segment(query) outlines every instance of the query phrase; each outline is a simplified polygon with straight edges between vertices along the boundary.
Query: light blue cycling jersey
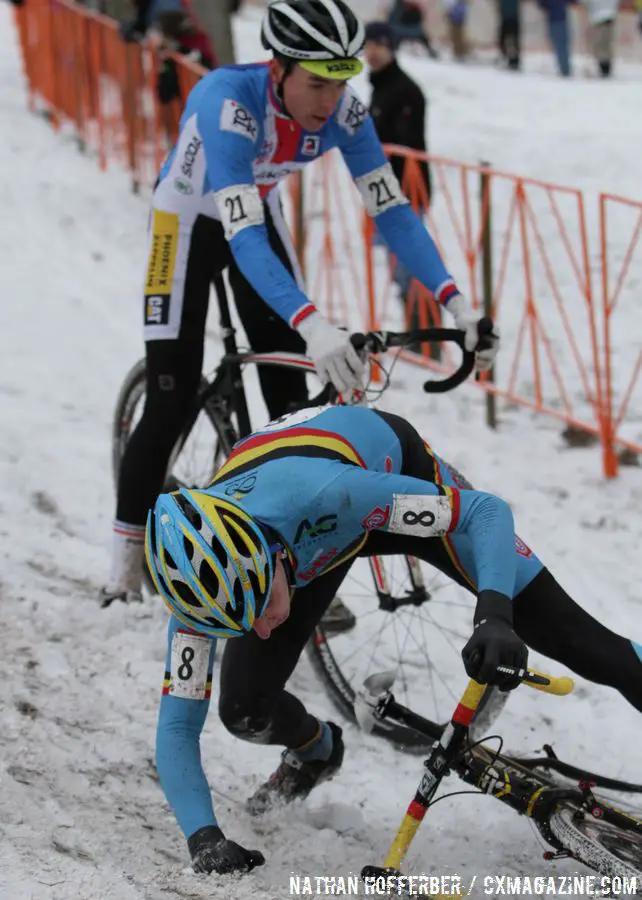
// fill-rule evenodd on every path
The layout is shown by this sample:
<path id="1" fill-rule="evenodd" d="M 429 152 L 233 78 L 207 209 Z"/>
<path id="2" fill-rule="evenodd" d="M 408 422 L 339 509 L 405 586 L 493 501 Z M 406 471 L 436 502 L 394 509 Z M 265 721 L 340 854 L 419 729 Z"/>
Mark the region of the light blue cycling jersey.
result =
<path id="1" fill-rule="evenodd" d="M 179 215 L 185 234 L 199 213 L 221 221 L 237 265 L 260 296 L 294 328 L 315 308 L 270 247 L 264 220 L 263 201 L 283 179 L 334 148 L 338 148 L 381 234 L 404 266 L 444 304 L 458 292 L 429 233 L 411 208 L 385 156 L 367 109 L 348 85 L 334 113 L 318 132 L 307 132 L 289 117 L 276 95 L 267 64 L 222 67 L 205 76 L 191 91 L 181 121 L 178 141 L 162 168 L 153 201 L 154 209 Z"/>
<path id="2" fill-rule="evenodd" d="M 323 407 L 285 416 L 240 442 L 219 472 L 210 490 L 231 498 L 262 524 L 274 530 L 287 547 L 297 586 L 304 587 L 344 560 L 360 552 L 371 530 L 444 541 L 455 572 L 476 590 L 490 589 L 514 597 L 543 569 L 542 563 L 514 533 L 513 517 L 506 503 L 493 495 L 467 488 L 467 483 L 426 445 L 434 473 L 432 482 L 401 474 L 403 460 L 400 439 L 387 422 L 372 409 L 349 407 Z M 199 738 L 208 711 L 216 640 L 188 631 L 172 616 L 169 626 L 167 663 L 157 731 L 156 763 L 164 791 L 186 838 L 202 827 L 216 823 L 209 787 L 201 765 Z M 306 602 L 303 593 L 292 601 Z"/>

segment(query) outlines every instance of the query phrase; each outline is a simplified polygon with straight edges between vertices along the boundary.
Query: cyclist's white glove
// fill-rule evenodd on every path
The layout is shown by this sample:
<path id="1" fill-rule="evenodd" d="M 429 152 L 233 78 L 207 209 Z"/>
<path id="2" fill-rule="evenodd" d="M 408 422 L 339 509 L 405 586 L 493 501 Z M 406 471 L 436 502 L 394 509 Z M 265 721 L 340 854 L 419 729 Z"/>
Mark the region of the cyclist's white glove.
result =
<path id="1" fill-rule="evenodd" d="M 479 342 L 478 323 L 483 316 L 469 307 L 462 295 L 458 294 L 449 300 L 446 307 L 453 317 L 457 328 L 465 332 L 465 346 L 467 351 L 474 352 Z M 491 345 L 475 352 L 475 367 L 477 371 L 488 371 L 492 366 L 500 346 L 500 336 L 498 327 L 494 325 L 490 335 L 484 336 L 483 340 Z"/>
<path id="2" fill-rule="evenodd" d="M 307 354 L 315 363 L 318 376 L 324 384 L 331 382 L 340 394 L 344 394 L 352 390 L 363 388 L 366 365 L 350 342 L 348 333 L 337 328 L 318 312 L 314 312 L 303 320 L 298 327 L 299 332 L 305 341 Z"/>

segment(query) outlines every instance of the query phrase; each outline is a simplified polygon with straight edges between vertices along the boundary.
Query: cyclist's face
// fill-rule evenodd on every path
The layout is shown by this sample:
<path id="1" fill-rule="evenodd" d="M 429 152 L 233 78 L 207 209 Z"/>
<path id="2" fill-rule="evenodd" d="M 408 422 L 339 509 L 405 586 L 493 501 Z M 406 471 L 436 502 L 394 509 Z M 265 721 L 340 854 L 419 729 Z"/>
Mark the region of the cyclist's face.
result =
<path id="1" fill-rule="evenodd" d="M 283 88 L 283 98 L 290 115 L 307 131 L 319 131 L 334 113 L 346 89 L 346 82 L 316 76 L 297 65 L 285 80 Z M 276 61 L 276 76 L 278 82 L 283 76 L 283 67 Z"/>
<path id="2" fill-rule="evenodd" d="M 284 566 L 280 559 L 277 560 L 271 592 L 267 606 L 263 613 L 254 623 L 253 628 L 259 638 L 268 640 L 272 631 L 284 622 L 288 617 L 290 613 L 291 597 L 290 590 Z"/>

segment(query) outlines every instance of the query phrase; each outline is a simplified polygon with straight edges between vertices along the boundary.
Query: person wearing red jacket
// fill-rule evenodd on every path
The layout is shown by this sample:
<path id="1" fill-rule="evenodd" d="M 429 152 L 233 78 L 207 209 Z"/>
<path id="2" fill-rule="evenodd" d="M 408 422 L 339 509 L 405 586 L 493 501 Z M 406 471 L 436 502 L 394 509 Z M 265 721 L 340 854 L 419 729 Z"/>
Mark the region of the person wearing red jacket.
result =
<path id="1" fill-rule="evenodd" d="M 176 64 L 169 54 L 176 53 L 181 54 L 207 69 L 216 68 L 216 58 L 209 39 L 205 33 L 199 29 L 188 13 L 183 10 L 170 10 L 160 13 L 154 25 L 155 33 L 155 42 L 161 61 L 157 85 L 157 91 L 161 103 L 167 104 L 176 99 L 180 99 L 180 91 Z"/>

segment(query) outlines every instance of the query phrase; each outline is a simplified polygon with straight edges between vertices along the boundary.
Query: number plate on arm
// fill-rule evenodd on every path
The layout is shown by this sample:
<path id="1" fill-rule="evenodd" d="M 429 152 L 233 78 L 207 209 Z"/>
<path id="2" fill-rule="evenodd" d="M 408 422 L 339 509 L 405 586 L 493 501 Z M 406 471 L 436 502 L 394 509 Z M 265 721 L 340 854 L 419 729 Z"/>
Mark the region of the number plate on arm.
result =
<path id="1" fill-rule="evenodd" d="M 175 696 L 187 699 L 204 700 L 206 695 L 208 672 L 208 664 L 212 642 L 209 638 L 200 635 L 177 631 L 172 639 L 171 656 L 169 694 Z"/>

